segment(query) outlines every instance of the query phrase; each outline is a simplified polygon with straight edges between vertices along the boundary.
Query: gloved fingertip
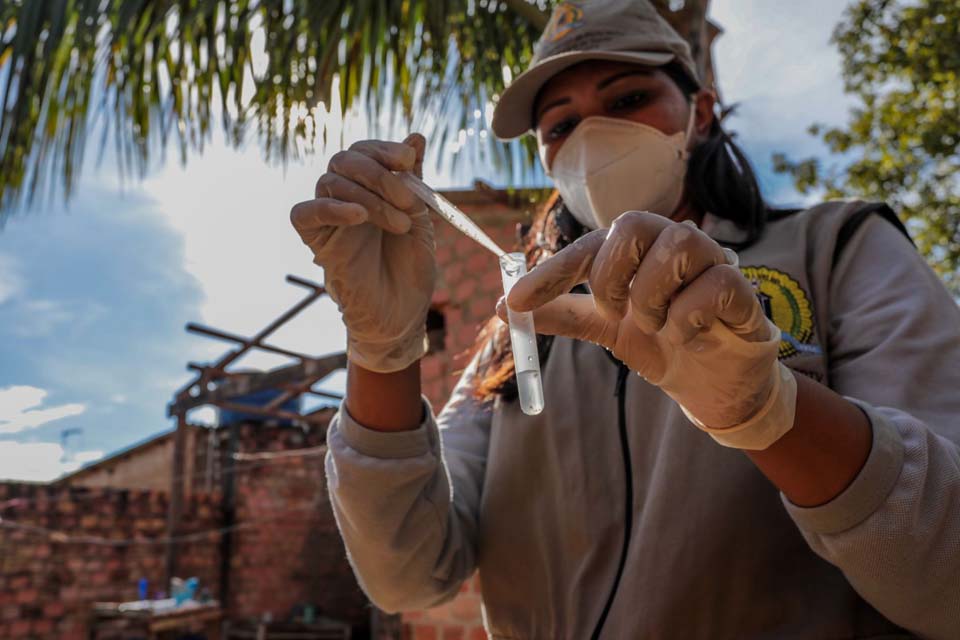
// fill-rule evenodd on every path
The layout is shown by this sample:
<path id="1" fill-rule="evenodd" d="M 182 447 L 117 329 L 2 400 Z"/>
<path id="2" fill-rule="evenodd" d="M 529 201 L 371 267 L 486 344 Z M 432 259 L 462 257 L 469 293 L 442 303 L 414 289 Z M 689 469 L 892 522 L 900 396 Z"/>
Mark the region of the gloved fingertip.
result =
<path id="1" fill-rule="evenodd" d="M 390 211 L 387 215 L 387 219 L 390 225 L 389 231 L 398 235 L 402 235 L 408 233 L 412 227 L 412 221 L 410 217 L 398 211 Z"/>
<path id="2" fill-rule="evenodd" d="M 529 304 L 528 298 L 524 294 L 522 288 L 518 289 L 519 284 L 524 281 L 522 277 L 514 286 L 506 297 L 505 304 L 509 304 L 510 309 L 519 312 L 525 312 L 530 311 L 533 309 Z"/>
<path id="3" fill-rule="evenodd" d="M 426 147 L 426 138 L 420 133 L 415 132 L 408 135 L 403 141 L 403 143 L 414 148 L 418 152 Z"/>
<path id="4" fill-rule="evenodd" d="M 404 141 L 404 146 L 402 149 L 402 156 L 398 159 L 404 166 L 403 170 L 407 171 L 411 171 L 415 168 L 418 154 L 418 149 L 409 138 Z"/>

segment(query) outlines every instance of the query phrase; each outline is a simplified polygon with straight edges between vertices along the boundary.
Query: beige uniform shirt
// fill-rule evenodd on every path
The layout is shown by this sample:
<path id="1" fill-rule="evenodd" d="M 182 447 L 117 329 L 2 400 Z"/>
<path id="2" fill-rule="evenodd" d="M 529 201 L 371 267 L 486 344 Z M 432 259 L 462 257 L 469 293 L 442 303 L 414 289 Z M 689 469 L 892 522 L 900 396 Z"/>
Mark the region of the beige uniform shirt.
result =
<path id="1" fill-rule="evenodd" d="M 341 411 L 328 430 L 327 476 L 336 516 L 358 579 L 373 602 L 389 612 L 430 607 L 453 597 L 463 581 L 479 568 L 488 630 L 492 638 L 590 638 L 604 614 L 601 638 L 739 639 L 960 637 L 960 309 L 899 230 L 878 216 L 867 217 L 837 256 L 834 249 L 840 228 L 864 203 L 830 203 L 769 224 L 763 238 L 740 254 L 742 271 L 752 281 L 767 312 L 784 333 L 780 357 L 799 374 L 812 376 L 862 406 L 871 421 L 874 443 L 866 464 L 849 488 L 825 506 L 805 509 L 791 505 L 740 451 L 723 448 L 692 426 L 670 398 L 632 373 L 619 380 L 619 366 L 597 345 L 557 338 L 543 368 L 546 410 L 538 417 L 524 416 L 513 401 L 482 405 L 470 396 L 471 368 L 442 412 L 412 432 L 382 433 L 366 429 Z M 736 229 L 712 217 L 703 226 L 715 238 L 735 241 Z"/>

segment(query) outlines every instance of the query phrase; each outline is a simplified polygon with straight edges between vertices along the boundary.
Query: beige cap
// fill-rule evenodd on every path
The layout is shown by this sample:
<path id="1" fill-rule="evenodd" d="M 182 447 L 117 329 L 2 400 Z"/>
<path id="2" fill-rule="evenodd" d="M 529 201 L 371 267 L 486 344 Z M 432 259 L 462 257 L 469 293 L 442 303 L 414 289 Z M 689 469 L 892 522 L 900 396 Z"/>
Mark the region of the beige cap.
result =
<path id="1" fill-rule="evenodd" d="M 494 110 L 492 128 L 496 136 L 502 139 L 516 138 L 533 128 L 533 104 L 541 88 L 557 73 L 584 60 L 607 60 L 629 62 L 652 66 L 661 66 L 673 61 L 678 62 L 696 85 L 700 84 L 688 44 L 657 11 L 649 0 L 582 0 L 563 2 L 553 10 L 548 24 L 537 44 L 529 67 L 505 89 Z"/>

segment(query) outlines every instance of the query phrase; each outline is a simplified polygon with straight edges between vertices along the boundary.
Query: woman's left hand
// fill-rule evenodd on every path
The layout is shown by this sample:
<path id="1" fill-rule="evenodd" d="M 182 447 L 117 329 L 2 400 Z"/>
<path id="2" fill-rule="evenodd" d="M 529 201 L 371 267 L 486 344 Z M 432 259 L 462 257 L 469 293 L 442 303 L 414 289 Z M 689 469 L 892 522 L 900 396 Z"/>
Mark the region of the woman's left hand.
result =
<path id="1" fill-rule="evenodd" d="M 533 310 L 537 333 L 565 336 L 602 345 L 633 370 L 671 396 L 702 428 L 723 429 L 743 424 L 761 412 L 777 386 L 779 331 L 765 316 L 751 286 L 736 266 L 730 265 L 722 247 L 691 223 L 676 223 L 661 216 L 644 212 L 627 212 L 618 217 L 610 229 L 590 232 L 535 268 L 514 286 L 506 303 L 519 312 Z M 588 282 L 592 295 L 568 293 L 575 285 Z M 506 316 L 501 303 L 498 314 Z"/>

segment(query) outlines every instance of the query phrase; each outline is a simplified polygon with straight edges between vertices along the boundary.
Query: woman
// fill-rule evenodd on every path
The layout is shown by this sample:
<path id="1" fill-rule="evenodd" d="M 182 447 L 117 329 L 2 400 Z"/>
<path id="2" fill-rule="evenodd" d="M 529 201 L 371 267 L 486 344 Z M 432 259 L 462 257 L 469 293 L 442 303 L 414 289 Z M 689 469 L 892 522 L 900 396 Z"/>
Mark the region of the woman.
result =
<path id="1" fill-rule="evenodd" d="M 528 69 L 503 94 L 494 113 L 493 130 L 503 139 L 535 131 L 544 165 L 561 194 L 532 231 L 528 254 L 537 265 L 511 292 L 510 306 L 534 311 L 539 332 L 557 337 L 543 343 L 546 410 L 536 417 L 522 415 L 511 392 L 511 359 L 501 331 L 486 340 L 437 420 L 420 396 L 418 360 L 423 354 L 424 321 L 435 278 L 432 230 L 425 207 L 390 172 L 420 170 L 425 141 L 415 134 L 402 143 L 365 141 L 334 157 L 312 200 L 294 206 L 292 222 L 321 265 L 348 330 L 349 375 L 346 402 L 328 430 L 327 478 L 338 522 L 360 583 L 376 604 L 389 611 L 430 607 L 455 596 L 462 582 L 479 568 L 488 630 L 493 638 L 960 638 L 960 311 L 882 206 L 855 202 L 829 203 L 789 215 L 766 210 L 746 160 L 718 125 L 711 93 L 700 87 L 687 46 L 646 1 L 600 0 L 559 5 Z M 733 265 L 724 247 L 738 248 L 739 268 Z"/>

